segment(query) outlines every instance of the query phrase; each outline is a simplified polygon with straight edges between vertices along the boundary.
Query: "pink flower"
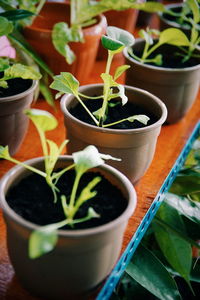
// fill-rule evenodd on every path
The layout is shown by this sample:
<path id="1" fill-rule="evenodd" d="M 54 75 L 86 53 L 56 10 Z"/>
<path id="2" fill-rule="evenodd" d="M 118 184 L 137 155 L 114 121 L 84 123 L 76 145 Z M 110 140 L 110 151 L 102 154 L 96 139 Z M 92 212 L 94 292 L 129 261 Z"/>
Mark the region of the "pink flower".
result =
<path id="1" fill-rule="evenodd" d="M 9 41 L 6 36 L 1 36 L 0 39 L 0 56 L 8 57 L 11 58 L 15 58 L 16 56 L 16 51 L 11 45 Z"/>

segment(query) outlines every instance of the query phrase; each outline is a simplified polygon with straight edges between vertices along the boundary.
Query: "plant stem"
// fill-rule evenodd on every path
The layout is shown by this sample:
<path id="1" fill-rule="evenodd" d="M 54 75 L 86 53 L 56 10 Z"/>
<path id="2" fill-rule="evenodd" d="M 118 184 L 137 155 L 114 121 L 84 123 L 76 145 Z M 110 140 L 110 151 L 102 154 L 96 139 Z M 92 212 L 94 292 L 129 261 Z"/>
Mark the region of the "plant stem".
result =
<path id="1" fill-rule="evenodd" d="M 41 176 L 45 178 L 46 178 L 46 173 L 40 170 L 26 164 L 24 164 L 24 163 L 17 160 L 11 157 L 7 158 L 6 159 L 18 165 L 20 165 L 29 170 L 35 173 L 36 173 Z"/>
<path id="2" fill-rule="evenodd" d="M 93 115 L 89 110 L 82 100 L 81 99 L 77 93 L 76 97 L 81 104 L 85 109 L 90 116 L 98 127 L 99 124 L 98 121 L 96 119 Z"/>
<path id="3" fill-rule="evenodd" d="M 68 218 L 71 219 L 73 218 L 73 213 L 75 201 L 77 191 L 80 179 L 83 173 L 81 172 L 77 172 L 76 175 L 73 186 L 70 198 L 69 207 L 69 209 Z"/>
<path id="4" fill-rule="evenodd" d="M 99 126 L 102 127 L 103 125 L 104 118 L 107 107 L 108 100 L 110 88 L 110 83 L 106 82 L 105 82 L 104 86 L 103 95 L 103 103 L 100 114 L 99 122 Z M 105 74 L 109 74 L 110 73 L 110 69 L 111 65 L 114 55 L 112 51 L 108 50 L 108 57 L 106 67 Z"/>

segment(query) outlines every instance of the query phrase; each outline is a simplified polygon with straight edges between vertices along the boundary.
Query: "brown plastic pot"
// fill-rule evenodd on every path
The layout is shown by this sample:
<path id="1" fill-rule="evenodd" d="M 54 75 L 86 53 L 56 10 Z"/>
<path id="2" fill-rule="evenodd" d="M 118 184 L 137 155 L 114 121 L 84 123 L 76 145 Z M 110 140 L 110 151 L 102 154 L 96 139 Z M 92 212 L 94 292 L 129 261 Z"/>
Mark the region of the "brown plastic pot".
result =
<path id="1" fill-rule="evenodd" d="M 85 147 L 90 144 L 95 145 L 101 153 L 107 153 L 115 157 L 121 158 L 122 162 L 116 161 L 109 161 L 109 164 L 120 170 L 122 172 L 135 184 L 144 174 L 150 165 L 153 158 L 159 133 L 160 133 L 162 123 L 166 120 L 167 112 L 165 105 L 155 96 L 143 90 L 127 86 L 125 86 L 127 96 L 130 101 L 139 105 L 145 108 L 157 118 L 157 122 L 149 126 L 143 128 L 122 130 L 103 128 L 91 125 L 83 122 L 71 115 L 70 110 L 71 107 L 75 106 L 78 100 L 71 95 L 64 95 L 61 100 L 61 108 L 64 114 L 64 120 L 66 128 L 67 138 L 71 141 L 68 143 L 67 150 L 68 154 L 70 154 Z M 92 84 L 90 85 L 83 86 L 79 89 L 81 93 L 92 96 L 95 95 L 102 95 L 103 88 L 102 84 Z"/>
<path id="2" fill-rule="evenodd" d="M 7 227 L 7 241 L 9 256 L 17 276 L 24 287 L 30 291 L 34 295 L 47 299 L 59 300 L 74 299 L 79 295 L 80 299 L 84 299 L 84 294 L 94 288 L 105 279 L 106 276 L 110 273 L 116 262 L 120 253 L 124 231 L 126 227 L 128 220 L 135 210 L 136 204 L 136 193 L 130 181 L 121 173 L 115 169 L 107 165 L 103 165 L 93 170 L 99 172 L 109 180 L 110 182 L 121 190 L 127 202 L 127 206 L 124 212 L 116 219 L 104 225 L 89 229 L 69 230 L 58 230 L 58 241 L 56 246 L 53 251 L 39 258 L 33 260 L 28 257 L 28 239 L 33 230 L 38 229 L 37 225 L 25 220 L 10 208 L 5 199 L 7 193 L 12 186 L 17 184 L 21 179 L 27 176 L 31 172 L 20 166 L 13 167 L 2 179 L 0 185 L 0 199 L 4 217 Z M 60 156 L 56 167 L 65 167 L 73 161 L 70 156 Z M 44 170 L 44 162 L 43 158 L 37 158 L 24 162 Z"/>
<path id="3" fill-rule="evenodd" d="M 29 108 L 33 100 L 34 92 L 37 86 L 37 82 L 33 80 L 32 86 L 25 91 L 19 94 L 13 96 L 5 97 L 0 98 L 0 145 L 4 146 L 8 145 L 10 154 L 13 155 L 17 152 L 22 143 L 24 138 L 27 131 L 29 121 L 27 117 L 24 113 L 25 109 Z"/>
<path id="4" fill-rule="evenodd" d="M 24 36 L 30 44 L 41 57 L 45 61 L 55 74 L 59 74 L 63 71 L 72 73 L 82 84 L 87 81 L 87 79 L 93 67 L 97 54 L 100 39 L 105 30 L 106 18 L 103 16 L 98 16 L 98 22 L 91 26 L 83 28 L 84 43 L 74 42 L 69 43 L 69 45 L 76 55 L 76 61 L 71 65 L 67 64 L 65 58 L 57 52 L 52 43 L 52 29 L 55 23 L 60 22 L 67 22 L 69 25 L 70 15 L 70 8 L 69 3 L 55 2 L 46 2 L 43 7 L 39 15 L 35 19 L 31 26 L 27 26 L 24 30 Z"/>
<path id="5" fill-rule="evenodd" d="M 175 123 L 183 118 L 190 109 L 196 98 L 199 89 L 200 75 L 200 59 L 198 60 L 199 62 L 196 66 L 184 68 L 164 68 L 156 66 L 153 66 L 141 63 L 133 58 L 129 54 L 126 48 L 123 52 L 127 63 L 131 66 L 126 73 L 126 77 L 125 81 L 127 85 L 133 86 L 144 89 L 155 95 L 161 99 L 165 104 L 167 108 L 168 112 L 167 123 Z M 137 39 L 132 49 L 139 51 L 143 49 L 144 41 L 141 39 Z"/>

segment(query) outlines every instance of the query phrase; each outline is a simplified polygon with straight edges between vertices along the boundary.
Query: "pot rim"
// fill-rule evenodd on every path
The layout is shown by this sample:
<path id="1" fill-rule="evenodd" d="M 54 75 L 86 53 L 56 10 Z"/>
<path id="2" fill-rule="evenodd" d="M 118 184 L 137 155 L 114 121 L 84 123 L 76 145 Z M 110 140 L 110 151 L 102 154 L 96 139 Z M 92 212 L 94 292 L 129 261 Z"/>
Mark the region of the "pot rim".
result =
<path id="1" fill-rule="evenodd" d="M 0 96 L 0 103 L 9 102 L 20 99 L 21 98 L 25 97 L 29 94 L 34 90 L 35 90 L 38 84 L 38 80 L 32 80 L 32 85 L 26 90 L 18 94 L 6 97 L 2 97 L 2 99 Z"/>
<path id="2" fill-rule="evenodd" d="M 96 17 L 98 17 L 97 22 L 89 26 L 87 26 L 82 29 L 85 34 L 87 34 L 87 30 L 89 35 L 89 33 L 91 28 L 95 28 L 95 26 L 102 26 L 106 21 L 106 17 L 102 14 L 100 14 Z M 34 24 L 27 26 L 23 29 L 31 32 L 38 32 L 42 33 L 43 32 L 51 34 L 52 30 L 52 29 L 41 28 L 33 25 Z M 56 5 L 62 6 L 64 7 L 69 6 L 69 2 L 60 2 L 53 1 L 49 2 L 45 2 L 45 5 L 51 6 Z"/>
<path id="3" fill-rule="evenodd" d="M 129 55 L 128 53 L 128 49 L 127 47 L 123 49 L 123 54 L 127 60 L 129 60 L 135 64 L 141 67 L 154 70 L 158 70 L 160 72 L 167 73 L 165 72 L 178 73 L 184 73 L 192 71 L 197 70 L 200 68 L 200 63 L 199 63 L 196 65 L 191 67 L 181 68 L 165 68 L 157 66 L 148 65 L 144 63 L 144 64 L 140 62 L 134 58 Z M 137 38 L 135 39 L 135 43 L 133 46 L 137 43 L 143 42 L 145 40 L 141 38 Z M 200 51 L 198 49 L 196 50 L 200 52 Z"/>
<path id="4" fill-rule="evenodd" d="M 161 117 L 156 122 L 151 125 L 145 126 L 147 127 L 132 129 L 116 129 L 104 128 L 89 124 L 84 122 L 80 120 L 75 117 L 68 111 L 66 103 L 70 101 L 70 100 L 73 101 L 74 96 L 69 94 L 64 94 L 61 99 L 60 105 L 63 112 L 68 118 L 77 123 L 81 126 L 88 128 L 88 127 L 98 132 L 104 132 L 118 134 L 124 134 L 139 133 L 151 131 L 153 129 L 162 125 L 165 121 L 167 117 L 167 109 L 165 105 L 158 97 L 147 91 L 139 88 L 133 87 L 126 85 L 124 85 L 125 89 L 130 89 L 134 91 L 141 92 L 152 98 L 158 105 L 161 109 L 162 113 Z M 84 85 L 80 87 L 80 91 L 85 88 L 88 88 L 96 86 L 98 87 L 102 86 L 103 88 L 103 84 L 99 83 L 97 84 L 92 84 Z"/>
<path id="5" fill-rule="evenodd" d="M 199 63 L 196 65 L 191 67 L 179 68 L 166 68 L 157 66 L 149 65 L 140 62 L 133 58 L 128 54 L 128 50 L 126 46 L 123 51 L 123 55 L 124 55 L 126 59 L 141 67 L 154 70 L 165 72 L 178 73 L 183 73 L 188 72 L 199 69 L 200 67 L 200 63 Z M 135 38 L 135 44 L 141 42 L 145 40 L 141 38 L 137 38 L 136 40 Z M 200 50 L 196 50 L 200 52 Z"/>
<path id="6" fill-rule="evenodd" d="M 72 230 L 61 230 L 63 229 L 58 230 L 58 235 L 64 237 L 76 237 L 91 236 L 95 234 L 100 234 L 115 227 L 117 225 L 119 225 L 125 221 L 129 221 L 128 220 L 134 212 L 136 207 L 137 201 L 137 197 L 136 192 L 134 187 L 125 175 L 116 169 L 108 165 L 103 165 L 96 168 L 106 171 L 119 180 L 120 180 L 126 190 L 128 197 L 127 196 L 128 203 L 127 207 L 121 215 L 117 218 L 103 225 L 98 226 L 93 228 Z M 42 227 L 38 225 L 26 220 L 22 217 L 17 214 L 8 204 L 5 198 L 5 189 L 8 181 L 10 177 L 17 172 L 24 169 L 24 171 L 26 170 L 23 166 L 17 165 L 9 170 L 2 178 L 0 182 L 0 202 L 1 200 L 0 206 L 5 214 L 7 214 L 11 218 L 18 224 L 25 227 L 29 230 L 35 230 Z M 29 164 L 33 164 L 36 162 L 41 162 L 45 159 L 42 157 L 35 158 L 24 161 L 24 163 Z M 72 160 L 72 156 L 68 155 L 60 155 L 59 159 L 66 161 Z"/>

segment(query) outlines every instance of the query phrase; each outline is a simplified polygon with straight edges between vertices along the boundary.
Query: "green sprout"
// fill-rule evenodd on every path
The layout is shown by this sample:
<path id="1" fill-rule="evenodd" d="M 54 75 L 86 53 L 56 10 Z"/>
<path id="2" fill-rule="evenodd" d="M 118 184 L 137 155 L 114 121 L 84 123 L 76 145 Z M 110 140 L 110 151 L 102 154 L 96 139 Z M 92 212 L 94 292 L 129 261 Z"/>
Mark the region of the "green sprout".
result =
<path id="1" fill-rule="evenodd" d="M 107 29 L 107 35 L 102 36 L 102 43 L 104 47 L 108 50 L 108 57 L 105 72 L 101 74 L 101 76 L 104 85 L 103 90 L 103 95 L 97 97 L 93 97 L 87 96 L 79 92 L 79 82 L 71 73 L 67 72 L 63 72 L 59 75 L 54 76 L 54 82 L 49 86 L 59 92 L 56 97 L 60 97 L 63 93 L 73 94 L 81 104 L 90 116 L 96 125 L 100 127 L 108 127 L 126 121 L 132 122 L 136 120 L 146 125 L 149 119 L 146 115 L 136 115 L 108 124 L 104 124 L 107 118 L 108 112 L 108 108 L 111 104 L 110 105 L 110 100 L 114 99 L 121 98 L 122 106 L 126 104 L 128 100 L 125 94 L 125 90 L 124 86 L 120 84 L 115 81 L 131 66 L 127 65 L 123 65 L 117 68 L 114 74 L 114 76 L 110 74 L 110 70 L 113 58 L 115 54 L 122 52 L 124 48 L 133 45 L 134 41 L 133 35 L 126 31 L 110 25 Z M 98 110 L 92 113 L 87 107 L 84 102 L 83 98 L 92 99 L 103 98 L 103 102 L 102 107 Z M 114 90 L 114 88 L 118 90 L 116 93 Z"/>
<path id="2" fill-rule="evenodd" d="M 104 164 L 105 160 L 109 159 L 116 160 L 121 160 L 108 155 L 99 153 L 96 147 L 92 145 L 86 147 L 84 150 L 76 152 L 72 154 L 73 163 L 59 171 L 55 171 L 55 166 L 61 153 L 68 141 L 67 139 L 58 147 L 56 143 L 46 138 L 45 134 L 47 131 L 55 129 L 57 125 L 57 121 L 53 115 L 45 111 L 37 109 L 29 109 L 25 111 L 26 115 L 30 118 L 36 127 L 39 134 L 44 156 L 44 171 L 19 161 L 17 159 L 10 157 L 8 146 L 0 146 L 0 158 L 5 159 L 23 167 L 45 178 L 47 183 L 53 192 L 54 198 L 54 203 L 57 202 L 58 194 L 59 190 L 56 185 L 60 177 L 66 172 L 71 169 L 75 168 L 75 177 L 70 197 L 67 199 L 65 195 L 61 195 L 61 202 L 64 215 L 65 215 L 65 219 L 55 223 L 40 227 L 31 234 L 29 242 L 29 257 L 33 259 L 51 251 L 55 247 L 57 240 L 57 230 L 66 225 L 73 227 L 76 223 L 84 222 L 93 218 L 101 217 L 94 210 L 91 206 L 89 208 L 86 216 L 81 218 L 75 218 L 79 209 L 85 202 L 94 197 L 97 193 L 94 189 L 96 185 L 100 182 L 101 177 L 97 176 L 90 181 L 82 190 L 78 196 L 77 193 L 80 180 L 85 173 L 90 169 L 97 167 Z"/>

